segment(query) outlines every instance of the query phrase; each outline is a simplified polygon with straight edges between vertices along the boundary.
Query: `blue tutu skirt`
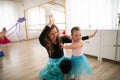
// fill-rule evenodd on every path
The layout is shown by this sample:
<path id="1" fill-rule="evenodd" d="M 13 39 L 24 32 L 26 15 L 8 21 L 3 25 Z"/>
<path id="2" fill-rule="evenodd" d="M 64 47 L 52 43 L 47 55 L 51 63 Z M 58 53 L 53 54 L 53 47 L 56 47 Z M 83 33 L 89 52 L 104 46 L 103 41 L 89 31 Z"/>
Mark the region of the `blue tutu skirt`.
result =
<path id="1" fill-rule="evenodd" d="M 4 52 L 2 51 L 0 51 L 0 57 L 3 57 L 4 56 Z"/>
<path id="2" fill-rule="evenodd" d="M 66 59 L 67 58 L 63 57 L 58 59 L 49 58 L 47 65 L 39 72 L 39 77 L 46 80 L 64 80 L 64 74 L 61 70 L 60 68 L 60 64 L 62 60 Z"/>
<path id="3" fill-rule="evenodd" d="M 93 74 L 92 69 L 91 69 L 87 59 L 85 55 L 80 55 L 82 56 L 72 56 L 71 59 L 72 64 L 72 68 L 70 72 L 70 75 L 74 75 L 73 74 L 77 77 L 79 77 L 83 75 L 88 75 L 88 74 L 92 75 Z"/>

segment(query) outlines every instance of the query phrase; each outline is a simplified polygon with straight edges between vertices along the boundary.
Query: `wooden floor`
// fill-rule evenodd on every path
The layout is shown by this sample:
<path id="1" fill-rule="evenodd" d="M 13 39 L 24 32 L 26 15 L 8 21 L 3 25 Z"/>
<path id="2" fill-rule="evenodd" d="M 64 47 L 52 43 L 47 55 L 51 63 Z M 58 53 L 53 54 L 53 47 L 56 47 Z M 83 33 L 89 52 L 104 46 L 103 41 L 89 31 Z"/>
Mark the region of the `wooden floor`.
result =
<path id="1" fill-rule="evenodd" d="M 48 57 L 46 50 L 40 45 L 38 40 L 30 40 L 28 41 L 12 43 L 8 44 L 7 47 L 2 47 L 2 51 L 3 50 L 5 55 L 4 57 L 0 57 L 0 80 L 40 80 L 40 78 L 38 76 L 39 72 L 45 65 L 47 63 Z M 87 56 L 90 64 L 93 70 L 94 74 L 93 76 L 87 76 L 82 80 L 120 80 L 120 63 L 112 61 L 105 60 L 101 62 L 97 60 L 97 59 L 93 57 Z M 69 57 L 70 57 L 71 53 L 69 53 L 65 55 Z"/>

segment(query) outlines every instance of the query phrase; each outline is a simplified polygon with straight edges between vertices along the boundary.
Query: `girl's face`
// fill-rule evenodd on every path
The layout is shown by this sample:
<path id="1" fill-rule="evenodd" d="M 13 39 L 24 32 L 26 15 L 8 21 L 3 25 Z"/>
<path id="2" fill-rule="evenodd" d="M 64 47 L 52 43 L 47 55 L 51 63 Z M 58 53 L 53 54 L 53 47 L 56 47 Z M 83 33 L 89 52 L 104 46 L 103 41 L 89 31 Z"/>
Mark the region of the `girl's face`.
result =
<path id="1" fill-rule="evenodd" d="M 58 35 L 58 32 L 56 28 L 54 28 L 50 31 L 49 35 L 50 39 L 54 42 L 55 42 Z"/>
<path id="2" fill-rule="evenodd" d="M 74 39 L 72 40 L 76 42 L 81 40 L 82 39 L 80 30 L 76 30 L 78 31 L 73 31 L 72 37 Z"/>
<path id="3" fill-rule="evenodd" d="M 8 31 L 4 30 L 3 29 L 3 33 L 6 33 Z"/>

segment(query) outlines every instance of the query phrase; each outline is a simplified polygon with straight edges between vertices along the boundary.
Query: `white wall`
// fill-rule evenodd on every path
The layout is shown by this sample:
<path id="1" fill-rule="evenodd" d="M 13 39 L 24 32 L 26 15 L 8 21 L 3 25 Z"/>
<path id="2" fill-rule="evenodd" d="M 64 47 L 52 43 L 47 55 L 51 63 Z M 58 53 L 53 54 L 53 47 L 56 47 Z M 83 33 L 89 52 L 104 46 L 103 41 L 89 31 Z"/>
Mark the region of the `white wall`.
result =
<path id="1" fill-rule="evenodd" d="M 67 34 L 71 34 L 71 32 L 70 32 L 72 27 L 71 18 L 70 14 L 71 16 L 71 2 L 67 0 L 66 1 L 66 30 Z"/>

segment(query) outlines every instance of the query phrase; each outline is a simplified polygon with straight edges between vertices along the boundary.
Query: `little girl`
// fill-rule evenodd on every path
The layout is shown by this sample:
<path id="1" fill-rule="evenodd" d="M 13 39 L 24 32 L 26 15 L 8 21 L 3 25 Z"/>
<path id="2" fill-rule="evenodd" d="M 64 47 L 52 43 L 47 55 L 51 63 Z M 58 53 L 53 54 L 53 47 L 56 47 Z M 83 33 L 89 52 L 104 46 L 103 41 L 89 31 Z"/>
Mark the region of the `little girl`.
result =
<path id="1" fill-rule="evenodd" d="M 3 27 L 2 32 L 0 32 L 0 44 L 6 44 L 10 42 L 10 40 L 6 37 L 6 33 L 7 31 L 5 27 L 4 29 Z"/>
<path id="2" fill-rule="evenodd" d="M 81 32 L 79 28 L 80 27 L 73 27 L 71 31 L 72 39 L 72 44 L 70 45 L 65 45 L 67 46 L 62 45 L 63 48 L 68 49 L 72 49 L 73 54 L 72 55 L 71 60 L 72 64 L 72 68 L 70 72 L 71 75 L 74 75 L 75 79 L 76 80 L 80 80 L 80 76 L 83 75 L 89 74 L 93 74 L 92 70 L 91 70 L 90 66 L 86 57 L 82 52 L 81 54 L 82 48 L 84 44 L 82 40 Z M 98 30 L 96 30 L 95 35 L 97 31 Z"/>

